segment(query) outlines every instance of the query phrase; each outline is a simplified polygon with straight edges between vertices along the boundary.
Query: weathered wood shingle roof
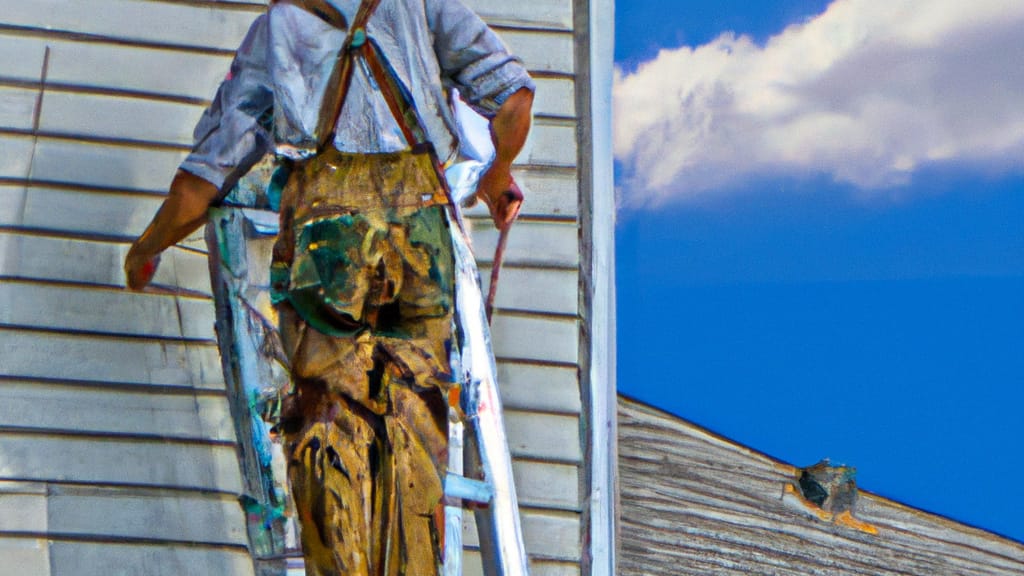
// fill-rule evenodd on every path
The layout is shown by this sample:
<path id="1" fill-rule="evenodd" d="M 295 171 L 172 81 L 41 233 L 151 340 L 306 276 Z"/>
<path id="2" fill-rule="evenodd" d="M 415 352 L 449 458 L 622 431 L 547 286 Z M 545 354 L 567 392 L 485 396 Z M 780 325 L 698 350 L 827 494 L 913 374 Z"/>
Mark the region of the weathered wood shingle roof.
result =
<path id="1" fill-rule="evenodd" d="M 796 468 L 712 434 L 688 422 L 629 399 L 619 399 L 619 450 L 621 507 L 619 574 L 624 575 L 716 575 L 759 574 L 784 576 L 835 575 L 879 576 L 1024 575 L 1024 545 L 862 491 L 857 504 L 856 517 L 877 527 L 877 536 L 814 519 L 782 503 L 783 486 L 795 478 Z"/>

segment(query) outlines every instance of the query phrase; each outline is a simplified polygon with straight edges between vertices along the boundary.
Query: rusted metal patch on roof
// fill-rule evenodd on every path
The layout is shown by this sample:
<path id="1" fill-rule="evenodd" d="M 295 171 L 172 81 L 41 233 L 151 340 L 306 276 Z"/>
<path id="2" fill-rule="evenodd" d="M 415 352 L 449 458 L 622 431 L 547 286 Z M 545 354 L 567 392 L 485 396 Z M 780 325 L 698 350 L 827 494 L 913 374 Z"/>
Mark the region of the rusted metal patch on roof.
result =
<path id="1" fill-rule="evenodd" d="M 878 535 L 878 528 L 855 517 L 854 512 L 858 494 L 855 478 L 856 469 L 846 465 L 832 466 L 827 458 L 812 466 L 797 469 L 794 482 L 785 484 L 782 497 L 783 502 L 791 508 L 824 522 L 829 522 L 873 535 Z"/>

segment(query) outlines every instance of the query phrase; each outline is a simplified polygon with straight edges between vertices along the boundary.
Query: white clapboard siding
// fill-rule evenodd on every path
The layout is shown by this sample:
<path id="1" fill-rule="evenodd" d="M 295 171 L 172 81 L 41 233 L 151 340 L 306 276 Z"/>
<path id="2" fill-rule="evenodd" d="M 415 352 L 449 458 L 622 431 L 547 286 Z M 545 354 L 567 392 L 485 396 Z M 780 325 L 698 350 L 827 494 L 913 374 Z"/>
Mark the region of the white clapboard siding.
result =
<path id="1" fill-rule="evenodd" d="M 154 386 L 207 390 L 223 390 L 224 383 L 217 349 L 215 344 L 165 341 L 151 338 L 132 338 L 13 329 L 0 327 L 0 348 L 3 352 L 3 375 L 14 378 L 58 380 Z"/>
<path id="2" fill-rule="evenodd" d="M 522 511 L 522 526 L 525 543 L 531 558 L 540 559 L 573 561 L 580 557 L 581 545 L 579 537 L 580 521 L 576 514 L 562 513 L 528 509 Z M 463 518 L 465 545 L 475 548 L 479 546 L 475 518 L 473 514 L 465 514 Z"/>
<path id="3" fill-rule="evenodd" d="M 535 95 L 533 111 L 537 115 L 550 116 L 566 118 L 575 118 L 575 85 L 572 79 L 556 77 L 537 77 L 535 81 L 537 88 Z"/>
<path id="4" fill-rule="evenodd" d="M 64 0 L 35 0 L 31 2 L 4 2 L 4 23 L 17 26 L 100 36 L 123 41 L 210 49 L 230 52 L 234 50 L 258 12 L 254 9 L 240 10 L 220 10 L 210 4 L 202 5 L 143 0 L 94 0 L 71 2 Z"/>
<path id="5" fill-rule="evenodd" d="M 500 272 L 495 304 L 496 308 L 522 311 L 527 310 L 546 313 L 571 315 L 575 314 L 578 302 L 578 292 L 575 287 L 578 280 L 578 272 L 574 269 L 556 269 L 503 267 Z M 484 291 L 489 290 L 491 266 L 481 266 L 480 271 Z"/>
<path id="6" fill-rule="evenodd" d="M 71 91 L 45 91 L 42 103 L 38 130 L 44 133 L 58 133 L 97 138 L 125 139 L 178 145 L 187 147 L 191 145 L 193 128 L 204 110 L 204 105 L 104 94 L 82 94 Z"/>
<path id="7" fill-rule="evenodd" d="M 5 283 L 0 296 L 0 324 L 12 326 L 29 326 L 35 328 L 176 339 L 208 340 L 215 320 L 213 306 L 207 298 L 171 297 L 159 294 L 132 293 L 122 289 L 115 289 L 43 284 L 19 281 Z M 38 306 L 40 301 L 47 302 L 48 306 Z"/>
<path id="8" fill-rule="evenodd" d="M 501 358 L 532 360 L 543 362 L 576 363 L 578 356 L 578 324 L 575 318 L 569 319 L 557 317 L 523 316 L 516 316 L 497 313 L 493 320 L 492 332 L 494 343 L 495 355 Z"/>
<path id="9" fill-rule="evenodd" d="M 122 544 L 66 541 L 56 541 L 51 544 L 50 559 L 53 576 L 72 574 L 76 576 L 142 575 L 149 576 L 216 575 L 253 574 L 252 560 L 244 549 L 195 547 L 186 544 L 175 546 L 145 543 Z"/>
<path id="10" fill-rule="evenodd" d="M 30 130 L 33 125 L 33 116 L 38 96 L 38 91 L 24 88 L 0 86 L 0 128 L 5 128 L 19 130 Z"/>
<path id="11" fill-rule="evenodd" d="M 32 139 L 27 137 L 19 137 L 5 136 L 0 138 L 0 178 L 26 178 L 28 175 L 33 144 Z"/>
<path id="12" fill-rule="evenodd" d="M 577 463 L 581 459 L 578 417 L 577 416 L 505 410 L 505 421 L 509 436 L 509 447 L 513 456 L 518 457 L 570 463 Z"/>
<path id="13" fill-rule="evenodd" d="M 47 230 L 85 235 L 90 234 L 109 237 L 134 237 L 141 233 L 163 201 L 163 197 L 151 194 L 117 193 L 35 186 L 0 185 L 0 226 L 16 226 L 37 230 Z"/>
<path id="14" fill-rule="evenodd" d="M 241 489 L 241 479 L 234 447 L 230 445 L 204 444 L 133 438 L 58 436 L 54 434 L 32 434 L 15 431 L 5 431 L 0 446 L 0 480 L 22 480 L 42 482 L 116 485 L 125 484 L 180 488 L 238 494 Z"/>
<path id="15" fill-rule="evenodd" d="M 513 469 L 519 501 L 523 507 L 542 508 L 572 512 L 578 512 L 579 505 L 577 466 L 573 464 L 554 464 L 549 462 L 524 460 L 513 461 Z"/>
<path id="16" fill-rule="evenodd" d="M 578 215 L 578 180 L 574 169 L 547 169 L 543 167 L 513 169 L 513 175 L 524 192 L 525 198 L 522 208 L 523 217 L 542 215 L 553 217 L 572 219 Z M 479 207 L 477 213 L 482 215 L 484 207 Z"/>
<path id="17" fill-rule="evenodd" d="M 498 377 L 501 384 L 501 396 L 506 409 L 512 409 L 569 414 L 578 414 L 581 408 L 579 386 L 575 367 L 567 366 L 534 365 L 527 363 L 498 361 Z"/>
<path id="18" fill-rule="evenodd" d="M 0 563 L 0 576 L 51 576 L 49 552 L 49 544 L 46 538 L 26 537 L 6 537 L 0 536 L 0 556 L 4 561 Z"/>
<path id="19" fill-rule="evenodd" d="M 6 277 L 96 285 L 123 287 L 124 283 L 122 268 L 123 260 L 129 244 L 0 231 L 0 277 Z M 172 248 L 164 253 L 153 283 L 158 287 L 175 286 L 188 291 L 206 294 L 210 293 L 209 274 L 205 255 L 178 248 Z"/>
<path id="20" fill-rule="evenodd" d="M 109 43 L 86 42 L 42 36 L 14 35 L 0 31 L 0 53 L 11 56 L 0 63 L 0 82 L 38 83 L 41 77 L 44 52 L 49 48 L 50 54 L 47 76 L 48 91 L 61 92 L 71 91 L 80 94 L 105 94 L 121 97 L 147 98 L 158 102 L 167 101 L 196 105 L 210 100 L 229 67 L 231 58 L 228 54 L 193 53 Z M 533 109 L 536 115 L 575 118 L 575 86 L 572 78 L 555 74 L 536 77 L 537 93 Z M 118 61 L 118 67 L 114 68 L 104 65 L 111 61 Z M 189 82 L 181 82 L 182 75 L 188 75 Z M 32 92 L 36 89 L 22 88 Z M 181 127 L 190 129 L 191 125 Z"/>
<path id="21" fill-rule="evenodd" d="M 516 29 L 499 30 L 503 39 L 511 51 L 521 58 L 524 64 L 530 71 L 548 74 L 574 74 L 574 36 L 570 33 L 561 33 L 548 31 Z"/>
<path id="22" fill-rule="evenodd" d="M 493 25 L 502 26 L 527 27 L 537 27 L 567 31 L 571 31 L 573 23 L 573 4 L 571 0 L 534 0 L 529 10 L 525 10 L 519 5 L 502 0 L 475 0 L 470 3 L 475 11 L 482 17 Z"/>
<path id="23" fill-rule="evenodd" d="M 142 540 L 175 540 L 187 532 L 195 543 L 244 547 L 248 543 L 241 517 L 243 513 L 232 497 L 221 494 L 208 494 L 179 492 L 172 497 L 159 489 L 133 487 L 105 488 L 70 486 L 48 486 L 42 483 L 4 482 L 0 484 L 0 511 L 4 518 L 0 528 L 7 532 L 41 534 L 49 532 L 63 536 L 102 537 Z"/>
<path id="24" fill-rule="evenodd" d="M 198 234 L 165 253 L 151 293 L 123 292 L 122 261 L 130 242 L 148 223 L 191 142 L 192 127 L 230 66 L 231 54 L 265 2 L 184 0 L 0 0 L 0 189 L 0 458 L 0 509 L 44 510 L 43 524 L 6 523 L 0 513 L 0 576 L 135 574 L 253 574 L 245 546 L 244 518 L 234 498 L 241 488 L 218 351 L 213 343 L 211 294 L 204 243 Z M 497 300 L 493 336 L 532 571 L 539 576 L 583 574 L 587 528 L 579 515 L 589 494 L 581 470 L 585 441 L 580 423 L 586 396 L 580 390 L 581 355 L 580 284 L 582 280 L 580 250 L 581 149 L 579 93 L 578 41 L 589 42 L 588 30 L 574 30 L 588 4 L 580 0 L 538 0 L 527 5 L 491 0 L 465 0 L 493 26 L 536 77 L 535 126 L 513 172 L 528 198 L 509 242 Z M 485 288 L 497 237 L 482 205 L 469 211 Z M 466 574 L 480 574 L 479 555 L 470 550 Z M 89 524 L 88 519 L 120 507 L 101 521 Z"/>
<path id="25" fill-rule="evenodd" d="M 35 380 L 12 380 L 4 382 L 4 401 L 0 406 L 0 419 L 4 426 L 27 430 L 75 432 L 117 435 L 153 435 L 170 439 L 233 442 L 234 434 L 227 399 L 222 395 L 197 396 L 173 391 L 131 390 L 120 390 L 116 387 L 74 385 Z M 39 406 L 45 406 L 47 410 L 39 410 Z"/>
<path id="26" fill-rule="evenodd" d="M 579 250 L 573 248 L 578 245 L 577 226 L 575 222 L 539 222 L 526 221 L 518 223 L 509 233 L 504 263 L 511 265 L 552 267 L 574 269 L 579 265 Z M 475 221 L 472 231 L 473 248 L 479 262 L 488 264 L 493 258 L 499 235 L 497 230 L 487 221 Z"/>
<path id="27" fill-rule="evenodd" d="M 532 559 L 529 566 L 531 576 L 580 576 L 581 570 L 579 562 L 571 561 L 557 561 Z M 477 550 L 468 550 L 464 557 L 463 576 L 483 576 L 482 558 Z"/>
<path id="28" fill-rule="evenodd" d="M 0 62 L 0 80 L 38 83 L 41 77 L 44 54 L 49 47 L 50 53 L 46 84 L 88 91 L 107 91 L 141 93 L 156 99 L 188 99 L 202 101 L 211 100 L 217 87 L 229 69 L 231 54 L 212 54 L 144 47 L 111 42 L 89 42 L 45 35 L 15 35 L 0 31 L 0 53 L 11 56 Z"/>

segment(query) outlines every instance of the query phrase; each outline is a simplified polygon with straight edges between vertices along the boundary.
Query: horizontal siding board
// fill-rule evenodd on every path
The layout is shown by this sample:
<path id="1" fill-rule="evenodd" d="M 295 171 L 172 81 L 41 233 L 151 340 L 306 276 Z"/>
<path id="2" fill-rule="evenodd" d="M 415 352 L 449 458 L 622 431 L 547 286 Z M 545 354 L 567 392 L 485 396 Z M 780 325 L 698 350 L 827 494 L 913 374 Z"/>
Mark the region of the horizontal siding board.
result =
<path id="1" fill-rule="evenodd" d="M 246 546 L 248 542 L 243 511 L 238 501 L 233 499 L 202 497 L 186 493 L 141 495 L 108 490 L 95 494 L 55 494 L 49 498 L 49 530 L 65 537 L 87 536 L 105 538 L 116 537 L 155 540 L 188 541 L 197 544 L 212 544 Z"/>
<path id="2" fill-rule="evenodd" d="M 528 556 L 533 560 L 542 559 L 572 561 L 579 561 L 581 552 L 580 538 L 581 536 L 579 516 L 573 514 L 555 513 L 530 509 L 521 511 L 522 530 Z M 479 544 L 474 514 L 466 513 L 463 518 L 463 539 L 465 546 L 476 548 Z"/>
<path id="3" fill-rule="evenodd" d="M 38 96 L 38 91 L 24 88 L 14 88 L 0 86 L 0 128 L 19 130 L 31 130 L 33 126 L 34 113 Z"/>
<path id="4" fill-rule="evenodd" d="M 230 66 L 231 56 L 191 53 L 106 43 L 84 42 L 54 38 L 5 34 L 0 31 L 0 53 L 10 56 L 0 63 L 0 80 L 37 83 L 40 79 L 43 57 L 46 47 L 50 47 L 50 59 L 47 74 L 47 84 L 62 88 L 47 90 L 54 94 L 69 92 L 65 87 L 78 87 L 94 91 L 118 91 L 144 94 L 167 99 L 211 100 Z M 535 79 L 537 90 L 533 110 L 536 115 L 575 118 L 575 84 L 571 78 L 540 77 Z M 14 98 L 21 103 L 31 93 L 34 107 L 35 90 L 23 88 L 12 89 L 20 91 Z M 11 129 L 25 124 L 22 116 L 21 124 L 6 126 Z M 181 82 L 182 75 L 187 75 L 189 82 Z M 109 62 L 118 62 L 117 67 L 109 66 Z M 23 109 L 20 103 L 16 109 L 19 114 Z M 193 122 L 185 126 L 190 132 Z"/>
<path id="5" fill-rule="evenodd" d="M 41 80 L 46 45 L 45 40 L 16 35 L 0 30 L 0 52 L 6 56 L 0 60 L 0 78 L 7 80 L 18 80 L 32 82 L 37 82 Z"/>
<path id="6" fill-rule="evenodd" d="M 529 562 L 529 573 L 533 576 L 580 576 L 581 572 L 578 563 L 539 560 L 532 558 Z M 466 550 L 463 556 L 463 576 L 484 576 L 482 558 L 478 550 Z"/>
<path id="7" fill-rule="evenodd" d="M 8 185 L 0 184 L 0 226 L 19 226 L 21 221 L 23 221 L 24 209 L 27 198 L 27 188 L 22 185 L 12 184 Z"/>
<path id="8" fill-rule="evenodd" d="M 25 27 L 90 34 L 129 42 L 133 41 L 234 51 L 238 46 L 259 10 L 219 10 L 208 5 L 184 4 L 138 0 L 92 0 L 70 4 L 60 0 L 37 0 L 32 3 L 12 3 L 6 7 L 4 19 L 8 24 Z M 522 56 L 531 68 L 573 73 L 573 40 L 571 34 L 509 29 L 500 32 L 515 54 Z M 489 0 L 480 5 L 481 14 L 495 25 L 550 25 L 563 28 L 572 22 L 571 4 L 565 0 L 554 2 L 547 0 L 525 21 L 514 14 L 522 14 L 523 10 Z M 95 14 L 109 14 L 117 17 L 97 18 Z"/>
<path id="9" fill-rule="evenodd" d="M 0 564 L 0 576 L 51 576 L 50 566 L 49 543 L 45 538 L 9 538 L 0 534 L 0 556 L 3 560 Z"/>
<path id="10" fill-rule="evenodd" d="M 6 329 L 0 328 L 0 349 L 4 350 L 3 372 L 5 376 L 21 379 L 49 379 L 120 384 L 154 385 L 211 390 L 224 390 L 224 383 L 217 346 L 202 344 L 161 342 L 156 340 L 134 340 Z"/>
<path id="11" fill-rule="evenodd" d="M 577 362 L 578 354 L 578 327 L 576 319 L 507 316 L 497 313 L 494 318 L 492 332 L 495 355 L 499 357 L 573 364 Z"/>
<path id="12" fill-rule="evenodd" d="M 466 4 L 492 25 L 531 26 L 538 26 L 567 29 L 571 29 L 573 22 L 573 6 L 571 0 L 535 0 L 531 2 L 529 11 L 523 9 L 522 5 L 501 0 L 467 0 Z"/>
<path id="13" fill-rule="evenodd" d="M 46 482 L 68 482 L 106 484 L 131 484 L 188 488 L 236 493 L 241 492 L 241 480 L 235 448 L 230 446 L 124 440 L 45 436 L 7 432 L 0 446 L 0 479 L 13 479 Z"/>
<path id="14" fill-rule="evenodd" d="M 578 214 L 578 179 L 575 171 L 564 171 L 550 172 L 524 168 L 512 171 L 515 179 L 523 189 L 525 198 L 521 212 L 525 216 L 534 215 L 545 215 L 575 218 Z"/>
<path id="15" fill-rule="evenodd" d="M 33 147 L 33 140 L 28 137 L 15 137 L 0 135 L 0 178 L 26 178 L 29 172 Z"/>
<path id="16" fill-rule="evenodd" d="M 93 186 L 164 192 L 181 162 L 187 156 L 187 151 L 157 149 L 125 145 L 108 145 L 62 139 L 40 138 L 37 144 L 31 177 L 38 180 Z"/>
<path id="17" fill-rule="evenodd" d="M 39 82 L 45 49 L 51 48 L 47 77 L 48 84 L 107 90 L 140 92 L 169 97 L 209 100 L 228 71 L 231 63 L 231 55 L 211 55 L 108 43 L 86 42 L 37 36 L 16 35 L 0 32 L 0 53 L 11 56 L 0 61 L 0 80 Z"/>
<path id="18" fill-rule="evenodd" d="M 0 427 L 9 427 L 78 433 L 107 434 L 142 434 L 184 439 L 208 439 L 226 442 L 234 441 L 235 435 L 227 399 L 222 396 L 206 396 L 198 397 L 188 394 L 167 394 L 119 390 L 112 388 L 73 386 L 34 381 L 5 381 L 3 385 L 3 401 L 0 405 Z"/>
<path id="19" fill-rule="evenodd" d="M 58 31 L 67 31 L 116 38 L 121 40 L 234 50 L 258 13 L 252 11 L 220 10 L 208 6 L 137 0 L 95 0 L 68 2 L 64 0 L 35 0 L 31 2 L 6 2 L 3 18 L 6 24 Z"/>
<path id="20" fill-rule="evenodd" d="M 543 77 L 534 79 L 537 87 L 532 111 L 536 115 L 541 115 L 576 118 L 575 95 L 575 82 L 570 78 Z"/>
<path id="21" fill-rule="evenodd" d="M 558 314 L 576 315 L 578 307 L 578 272 L 574 270 L 542 269 L 534 268 L 504 268 L 500 271 L 495 303 L 495 307 L 500 308 Z M 491 267 L 482 266 L 480 272 L 484 292 L 489 291 Z"/>
<path id="22" fill-rule="evenodd" d="M 580 564 L 573 562 L 553 562 L 535 561 L 530 563 L 530 574 L 533 576 L 580 576 L 581 572 Z"/>
<path id="23" fill-rule="evenodd" d="M 500 36 L 508 46 L 510 51 L 521 58 L 527 68 L 531 71 L 572 75 L 574 71 L 574 40 L 572 34 L 556 32 L 517 30 L 499 30 Z"/>
<path id="24" fill-rule="evenodd" d="M 513 470 L 518 500 L 521 506 L 570 511 L 579 511 L 579 481 L 577 465 L 552 464 L 551 462 L 513 461 Z"/>
<path id="25" fill-rule="evenodd" d="M 243 511 L 237 500 L 231 497 L 213 497 L 181 491 L 164 492 L 111 488 L 72 488 L 40 483 L 17 483 L 32 488 L 28 490 L 13 490 L 0 486 L 0 533 L 53 533 L 65 538 L 85 537 L 105 539 L 126 538 L 240 546 L 247 546 L 248 540 L 244 527 Z"/>
<path id="26" fill-rule="evenodd" d="M 498 382 L 501 396 L 505 409 L 513 409 L 576 414 L 580 412 L 581 406 L 577 371 L 576 367 L 546 366 L 504 362 L 498 362 Z"/>
<path id="27" fill-rule="evenodd" d="M 215 318 L 213 304 L 210 300 L 117 290 L 44 285 L 27 282 L 0 282 L 0 324 L 59 330 L 70 330 L 136 336 L 197 339 L 210 339 Z"/>
<path id="28" fill-rule="evenodd" d="M 0 206 L 24 206 L 17 212 L 0 213 L 0 225 L 25 227 L 30 229 L 59 231 L 77 234 L 92 234 L 110 237 L 134 237 L 142 233 L 164 200 L 160 196 L 50 188 L 43 186 L 32 186 L 0 185 Z"/>
<path id="29" fill-rule="evenodd" d="M 252 560 L 244 549 L 238 550 L 196 547 L 184 545 L 124 544 L 56 541 L 51 544 L 50 552 L 54 575 L 96 576 L 129 575 L 161 576 L 208 575 L 252 576 L 254 570 Z"/>
<path id="30" fill-rule="evenodd" d="M 120 243 L 51 237 L 0 231 L 0 277 L 16 277 L 35 280 L 58 281 L 109 286 L 124 286 L 123 259 L 130 245 Z M 164 252 L 161 263 L 154 278 L 154 285 L 176 286 L 202 294 L 210 294 L 210 283 L 206 256 L 177 248 L 173 248 Z"/>
<path id="31" fill-rule="evenodd" d="M 547 222 L 523 221 L 514 226 L 509 234 L 504 261 L 506 265 L 575 268 L 579 263 L 578 228 L 574 222 Z M 472 230 L 473 250 L 479 262 L 488 263 L 493 259 L 499 235 L 497 230 L 488 221 L 474 220 Z"/>
<path id="32" fill-rule="evenodd" d="M 575 141 L 576 127 L 570 122 L 558 121 L 543 119 L 535 119 L 531 130 L 521 152 L 515 161 L 522 166 L 527 164 L 541 166 L 572 167 L 576 165 L 577 159 L 577 149 Z"/>
<path id="33" fill-rule="evenodd" d="M 5 533 L 17 532 L 28 533 L 44 533 L 47 529 L 48 522 L 47 515 L 47 487 L 43 484 L 23 482 L 11 482 L 5 481 L 0 483 L 0 536 Z"/>
<path id="34" fill-rule="evenodd" d="M 578 462 L 582 459 L 579 431 L 579 419 L 574 416 L 513 411 L 505 409 L 504 414 L 505 424 L 508 431 L 510 452 L 516 457 L 567 462 Z"/>
<path id="35" fill-rule="evenodd" d="M 40 118 L 40 130 L 44 132 L 78 135 L 97 138 L 129 139 L 191 146 L 193 129 L 205 107 L 200 105 L 102 94 L 83 94 L 61 91 L 47 91 L 44 97 Z"/>
<path id="36" fill-rule="evenodd" d="M 51 84 L 134 91 L 185 98 L 212 99 L 215 90 L 229 69 L 231 57 L 227 54 L 203 54 L 103 42 L 87 42 L 56 38 L 0 33 L 0 50 L 12 56 L 0 64 L 0 79 L 28 82 L 40 81 L 45 48 L 51 47 L 47 81 Z M 572 36 L 568 34 L 513 30 L 504 30 L 499 33 L 513 51 L 522 48 L 517 53 L 531 71 L 572 75 Z M 546 102 L 560 103 L 548 110 L 546 104 L 537 112 L 573 117 L 565 112 L 567 87 L 563 85 L 549 96 L 545 93 Z M 224 45 L 230 50 L 236 49 L 244 34 L 244 30 Z"/>

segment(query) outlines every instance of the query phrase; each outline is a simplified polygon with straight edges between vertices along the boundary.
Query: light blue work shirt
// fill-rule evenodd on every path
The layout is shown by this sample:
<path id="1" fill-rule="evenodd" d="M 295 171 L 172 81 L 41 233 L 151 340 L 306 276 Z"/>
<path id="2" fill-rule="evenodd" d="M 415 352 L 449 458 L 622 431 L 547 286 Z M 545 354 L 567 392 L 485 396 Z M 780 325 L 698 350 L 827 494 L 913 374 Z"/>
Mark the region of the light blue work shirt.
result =
<path id="1" fill-rule="evenodd" d="M 316 128 L 326 87 L 347 31 L 337 29 L 310 12 L 290 4 L 277 3 L 255 20 L 235 57 L 229 74 L 195 128 L 193 150 L 180 167 L 225 190 L 269 151 L 297 160 L 314 154 L 317 140 Z M 411 95 L 427 136 L 443 162 L 458 154 L 457 126 L 447 94 L 456 87 L 463 99 L 484 116 L 492 116 L 510 95 L 523 87 L 533 90 L 535 86 L 519 59 L 510 54 L 498 36 L 459 0 L 382 0 L 365 27 L 368 35 L 376 42 Z M 345 152 L 361 153 L 392 152 L 409 148 L 368 70 L 356 65 L 344 107 L 335 130 L 334 146 Z M 329 0 L 351 23 L 359 6 L 359 0 Z"/>

